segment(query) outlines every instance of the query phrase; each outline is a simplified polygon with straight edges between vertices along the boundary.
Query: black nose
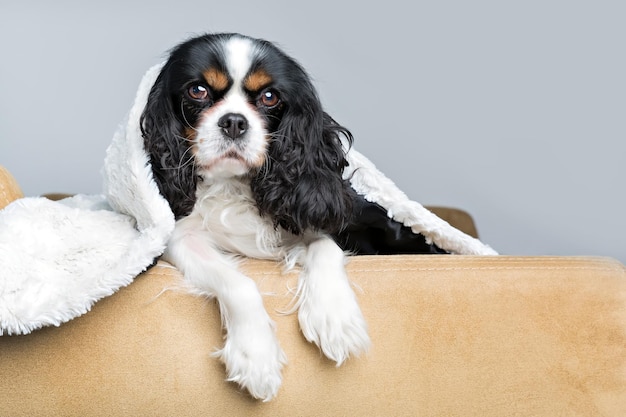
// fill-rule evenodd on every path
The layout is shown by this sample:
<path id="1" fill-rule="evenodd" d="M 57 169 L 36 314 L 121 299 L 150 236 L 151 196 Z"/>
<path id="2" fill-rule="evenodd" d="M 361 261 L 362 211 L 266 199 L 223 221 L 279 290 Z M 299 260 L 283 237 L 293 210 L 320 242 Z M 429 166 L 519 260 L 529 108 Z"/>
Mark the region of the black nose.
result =
<path id="1" fill-rule="evenodd" d="M 246 118 L 242 115 L 237 113 L 228 113 L 220 118 L 217 123 L 219 127 L 223 130 L 226 135 L 232 139 L 238 139 L 247 131 L 248 127 L 248 122 Z"/>

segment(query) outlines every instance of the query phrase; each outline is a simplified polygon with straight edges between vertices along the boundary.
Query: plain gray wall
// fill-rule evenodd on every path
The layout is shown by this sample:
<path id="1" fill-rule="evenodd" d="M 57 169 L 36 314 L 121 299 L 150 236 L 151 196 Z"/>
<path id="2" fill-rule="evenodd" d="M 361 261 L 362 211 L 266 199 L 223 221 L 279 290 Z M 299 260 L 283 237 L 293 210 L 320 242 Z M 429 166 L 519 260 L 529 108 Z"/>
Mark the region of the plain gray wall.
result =
<path id="1" fill-rule="evenodd" d="M 355 133 L 355 145 L 411 197 L 421 203 L 462 207 L 475 216 L 482 239 L 504 254 L 608 255 L 626 262 L 626 52 L 626 1 L 423 1 L 345 2 L 326 0 L 309 1 L 110 1 L 98 4 L 82 1 L 2 1 L 0 8 L 0 162 L 12 171 L 28 196 L 55 191 L 92 194 L 101 192 L 101 168 L 106 146 L 131 105 L 138 82 L 147 68 L 165 58 L 165 51 L 191 35 L 205 32 L 234 31 L 275 41 L 304 65 L 312 75 L 328 112 Z"/>

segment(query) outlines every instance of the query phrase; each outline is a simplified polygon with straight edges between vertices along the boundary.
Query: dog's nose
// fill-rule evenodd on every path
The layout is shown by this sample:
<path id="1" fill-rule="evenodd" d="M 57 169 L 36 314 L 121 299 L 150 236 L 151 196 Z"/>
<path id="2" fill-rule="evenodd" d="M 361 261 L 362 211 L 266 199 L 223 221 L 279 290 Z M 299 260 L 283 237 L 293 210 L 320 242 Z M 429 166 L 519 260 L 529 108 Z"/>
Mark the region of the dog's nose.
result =
<path id="1" fill-rule="evenodd" d="M 220 118 L 217 123 L 219 127 L 223 130 L 226 135 L 232 139 L 238 139 L 247 131 L 248 127 L 248 122 L 246 118 L 242 115 L 237 113 L 228 113 Z"/>

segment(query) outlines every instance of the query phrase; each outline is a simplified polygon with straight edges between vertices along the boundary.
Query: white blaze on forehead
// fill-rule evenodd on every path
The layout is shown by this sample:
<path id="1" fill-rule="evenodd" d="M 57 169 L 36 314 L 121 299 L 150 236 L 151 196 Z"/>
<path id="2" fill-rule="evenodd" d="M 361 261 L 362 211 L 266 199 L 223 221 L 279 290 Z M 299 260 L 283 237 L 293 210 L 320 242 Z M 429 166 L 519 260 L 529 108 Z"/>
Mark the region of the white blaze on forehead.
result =
<path id="1" fill-rule="evenodd" d="M 203 175 L 216 177 L 221 176 L 240 176 L 252 169 L 260 167 L 265 160 L 265 155 L 267 148 L 267 133 L 264 121 L 259 114 L 244 88 L 244 81 L 249 74 L 254 59 L 260 51 L 253 41 L 240 37 L 232 37 L 224 43 L 225 61 L 226 69 L 233 83 L 222 99 L 206 110 L 195 129 L 195 146 L 194 150 L 197 163 L 203 168 Z M 244 134 L 236 140 L 227 137 L 220 125 L 220 119 L 230 113 L 241 115 L 247 120 L 248 125 Z"/>
<path id="2" fill-rule="evenodd" d="M 233 79 L 235 86 L 240 87 L 252 64 L 253 46 L 252 42 L 247 38 L 234 37 L 226 42 L 226 61 L 229 73 Z"/>

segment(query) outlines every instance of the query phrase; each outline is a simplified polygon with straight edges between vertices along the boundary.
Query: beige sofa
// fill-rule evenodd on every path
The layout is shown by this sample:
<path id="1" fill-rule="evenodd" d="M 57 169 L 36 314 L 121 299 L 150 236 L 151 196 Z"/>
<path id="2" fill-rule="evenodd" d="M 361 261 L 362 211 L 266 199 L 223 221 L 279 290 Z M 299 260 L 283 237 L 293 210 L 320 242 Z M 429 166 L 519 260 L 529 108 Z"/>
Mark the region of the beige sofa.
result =
<path id="1" fill-rule="evenodd" d="M 57 328 L 46 328 L 25 336 L 0 336 L 0 416 L 541 416 L 626 416 L 626 267 L 609 258 L 565 257 L 478 257 L 442 256 L 367 256 L 351 258 L 347 271 L 360 289 L 359 298 L 374 343 L 370 352 L 337 368 L 300 336 L 296 316 L 279 314 L 292 300 L 287 288 L 294 286 L 296 274 L 283 275 L 275 263 L 251 260 L 243 266 L 265 294 L 265 303 L 277 324 L 278 336 L 289 360 L 278 397 L 270 403 L 255 402 L 233 384 L 224 381 L 224 367 L 209 355 L 223 342 L 218 309 L 213 301 L 198 298 L 176 289 L 182 275 L 162 261 L 114 295 L 97 303 L 91 312 Z M 0 168 L 0 208 L 22 195 L 16 183 L 6 170 Z"/>

